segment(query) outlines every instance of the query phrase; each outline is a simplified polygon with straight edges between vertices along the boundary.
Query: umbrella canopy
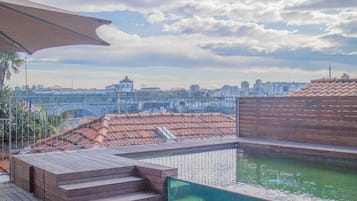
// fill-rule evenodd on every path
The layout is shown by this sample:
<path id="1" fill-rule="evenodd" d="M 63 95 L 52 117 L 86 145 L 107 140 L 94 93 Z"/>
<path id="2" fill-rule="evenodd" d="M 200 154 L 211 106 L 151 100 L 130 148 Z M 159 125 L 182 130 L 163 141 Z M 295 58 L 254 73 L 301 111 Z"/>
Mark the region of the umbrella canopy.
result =
<path id="1" fill-rule="evenodd" d="M 60 46 L 85 44 L 100 45 L 110 45 L 98 37 L 96 33 L 96 29 L 103 24 L 110 24 L 110 21 L 84 16 L 71 12 L 40 4 L 25 0 L 0 0 L 0 50 L 2 51 L 25 52 L 31 54 L 41 49 Z"/>

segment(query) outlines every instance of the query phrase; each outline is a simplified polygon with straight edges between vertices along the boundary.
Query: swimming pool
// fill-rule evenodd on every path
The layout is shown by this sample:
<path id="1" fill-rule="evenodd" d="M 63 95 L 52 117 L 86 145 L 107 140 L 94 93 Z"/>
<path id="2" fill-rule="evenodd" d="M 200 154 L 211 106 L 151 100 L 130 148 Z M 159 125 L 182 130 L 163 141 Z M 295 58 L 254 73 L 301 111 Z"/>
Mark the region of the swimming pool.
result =
<path id="1" fill-rule="evenodd" d="M 339 200 L 343 201 L 348 200 L 357 200 L 357 175 L 356 162 L 344 159 L 330 158 L 324 158 L 313 156 L 290 154 L 256 153 L 234 148 L 217 150 L 203 152 L 178 154 L 163 155 L 147 158 L 141 158 L 140 160 L 152 163 L 178 168 L 178 178 L 209 185 L 218 186 L 233 191 L 252 195 L 273 200 Z"/>

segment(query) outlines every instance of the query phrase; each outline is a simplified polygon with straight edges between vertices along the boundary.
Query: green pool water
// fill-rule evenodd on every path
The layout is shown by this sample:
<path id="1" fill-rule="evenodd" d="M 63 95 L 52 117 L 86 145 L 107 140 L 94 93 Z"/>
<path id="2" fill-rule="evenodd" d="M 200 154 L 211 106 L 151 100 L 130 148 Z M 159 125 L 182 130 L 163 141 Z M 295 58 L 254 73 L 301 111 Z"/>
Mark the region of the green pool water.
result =
<path id="1" fill-rule="evenodd" d="M 316 197 L 329 200 L 357 200 L 357 170 L 352 163 L 354 162 L 352 161 L 347 162 L 340 159 L 331 159 L 326 158 L 292 155 L 261 154 L 251 153 L 241 153 L 237 155 L 237 181 L 244 183 L 251 184 L 269 189 L 275 189 L 281 191 L 297 194 L 307 194 Z"/>
<path id="2" fill-rule="evenodd" d="M 225 149 L 205 152 L 165 155 L 143 159 L 141 160 L 153 163 L 178 168 L 179 172 L 178 178 L 192 181 L 204 184 L 222 187 L 231 191 L 248 194 L 273 200 L 334 200 L 349 201 L 357 200 L 357 161 L 334 158 L 324 158 L 313 156 L 290 154 L 257 153 L 236 149 Z"/>

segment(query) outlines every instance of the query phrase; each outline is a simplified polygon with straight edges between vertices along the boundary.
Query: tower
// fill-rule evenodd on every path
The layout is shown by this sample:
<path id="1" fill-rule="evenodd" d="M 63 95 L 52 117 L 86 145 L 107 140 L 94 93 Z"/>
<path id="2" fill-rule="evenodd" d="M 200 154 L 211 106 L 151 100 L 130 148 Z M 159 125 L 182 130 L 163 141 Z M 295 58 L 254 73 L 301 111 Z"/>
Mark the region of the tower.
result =
<path id="1" fill-rule="evenodd" d="M 119 82 L 119 92 L 122 93 L 129 93 L 133 92 L 133 81 L 128 78 L 128 76 L 125 76 L 125 78 Z"/>

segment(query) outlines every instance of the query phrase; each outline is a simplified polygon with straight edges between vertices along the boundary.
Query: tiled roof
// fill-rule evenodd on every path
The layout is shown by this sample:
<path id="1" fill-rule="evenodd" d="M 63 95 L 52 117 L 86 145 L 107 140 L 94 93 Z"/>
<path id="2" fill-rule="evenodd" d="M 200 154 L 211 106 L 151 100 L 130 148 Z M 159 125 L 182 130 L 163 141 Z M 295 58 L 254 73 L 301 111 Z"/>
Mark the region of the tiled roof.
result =
<path id="1" fill-rule="evenodd" d="M 0 175 L 4 173 L 7 173 L 9 170 L 9 160 L 7 159 L 3 159 L 5 160 L 0 160 Z"/>
<path id="2" fill-rule="evenodd" d="M 300 90 L 293 93 L 288 96 L 357 96 L 357 79 L 320 79 L 318 80 L 314 80 L 309 84 L 305 87 Z"/>
<path id="3" fill-rule="evenodd" d="M 103 116 L 99 118 L 90 119 L 75 128 L 39 141 L 31 146 L 33 150 L 29 153 L 43 152 L 42 147 L 48 151 L 54 151 L 75 149 L 74 146 L 83 145 L 78 147 L 85 148 L 94 148 L 96 145 L 105 144 L 105 146 L 122 146 L 146 144 L 163 143 L 168 140 L 155 131 L 157 127 L 165 127 L 175 136 L 177 141 L 190 141 L 235 136 L 236 128 L 235 117 L 218 113 L 206 113 L 202 114 L 194 113 L 186 113 L 182 114 L 174 113 L 161 113 L 143 114 L 111 114 Z M 0 160 L 0 174 L 8 172 L 9 168 L 9 164 L 8 159 Z M 84 145 L 89 145 L 88 147 Z"/>
<path id="4" fill-rule="evenodd" d="M 175 136 L 177 141 L 189 141 L 205 139 L 218 138 L 235 135 L 236 128 L 235 123 L 235 117 L 218 113 L 204 113 L 206 114 L 190 113 L 181 114 L 177 113 L 158 113 L 144 114 L 140 113 L 138 114 L 110 114 L 94 119 L 88 121 L 75 128 L 60 134 L 54 135 L 49 138 L 42 140 L 31 146 L 32 149 L 56 147 L 66 147 L 62 149 L 68 149 L 72 146 L 85 145 L 96 145 L 103 144 L 115 146 L 136 145 L 140 144 L 163 143 L 168 140 L 157 132 L 157 127 L 165 127 Z"/>

